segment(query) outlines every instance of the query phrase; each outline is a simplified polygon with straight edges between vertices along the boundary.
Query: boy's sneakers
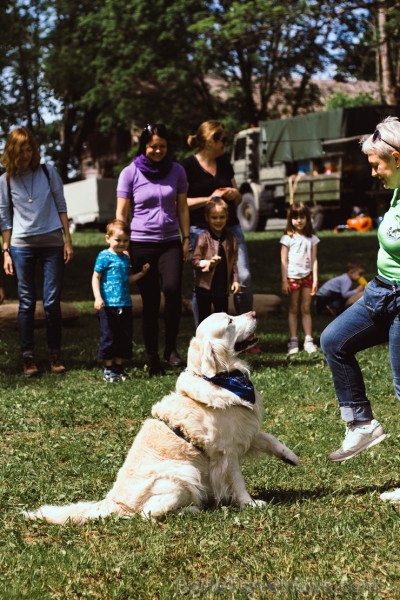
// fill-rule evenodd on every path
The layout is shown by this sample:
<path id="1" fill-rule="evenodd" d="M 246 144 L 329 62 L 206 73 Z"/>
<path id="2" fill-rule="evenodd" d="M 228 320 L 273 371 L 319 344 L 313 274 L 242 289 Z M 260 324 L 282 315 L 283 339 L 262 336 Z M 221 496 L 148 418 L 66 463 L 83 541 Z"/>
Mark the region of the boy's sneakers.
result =
<path id="1" fill-rule="evenodd" d="M 118 375 L 119 375 L 121 381 L 126 381 L 131 379 L 131 376 L 124 370 L 122 366 L 116 365 L 115 365 L 113 369 L 114 373 L 115 373 Z"/>
<path id="2" fill-rule="evenodd" d="M 50 369 L 53 374 L 63 374 L 66 372 L 66 368 L 63 363 L 59 354 L 57 353 L 56 353 L 51 355 L 50 360 Z"/>
<path id="3" fill-rule="evenodd" d="M 293 355 L 298 353 L 299 352 L 299 348 L 298 341 L 297 337 L 292 337 L 288 343 L 288 355 Z"/>
<path id="4" fill-rule="evenodd" d="M 305 336 L 304 346 L 304 350 L 309 354 L 316 352 L 317 352 L 318 348 L 314 343 L 313 339 L 312 337 L 307 335 L 308 336 Z"/>
<path id="5" fill-rule="evenodd" d="M 121 379 L 120 375 L 112 369 L 110 368 L 105 368 L 103 374 L 103 380 L 108 383 L 118 383 Z"/>
<path id="6" fill-rule="evenodd" d="M 341 448 L 329 455 L 329 459 L 334 462 L 339 462 L 347 460 L 355 456 L 365 450 L 381 442 L 386 436 L 382 427 L 378 421 L 373 419 L 369 425 L 359 425 L 357 426 L 351 425 L 347 427 L 344 441 Z"/>
<path id="7" fill-rule="evenodd" d="M 39 372 L 39 368 L 38 368 L 33 355 L 25 355 L 27 356 L 23 356 L 23 365 L 24 375 L 28 378 L 32 378 L 38 376 Z"/>

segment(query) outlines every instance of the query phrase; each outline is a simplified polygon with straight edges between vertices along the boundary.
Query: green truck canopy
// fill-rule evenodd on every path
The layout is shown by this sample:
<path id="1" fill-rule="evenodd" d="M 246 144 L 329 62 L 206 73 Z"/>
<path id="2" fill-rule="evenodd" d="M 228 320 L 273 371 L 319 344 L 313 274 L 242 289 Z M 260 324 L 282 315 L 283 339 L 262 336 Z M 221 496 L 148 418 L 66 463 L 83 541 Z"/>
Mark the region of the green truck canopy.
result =
<path id="1" fill-rule="evenodd" d="M 363 106 L 365 107 L 346 108 L 297 116 L 292 118 L 266 121 L 260 124 L 261 161 L 266 164 L 276 162 L 291 162 L 322 157 L 326 151 L 325 145 L 335 141 L 342 142 L 373 133 L 377 124 L 389 114 L 398 115 L 397 107 L 379 106 Z"/>

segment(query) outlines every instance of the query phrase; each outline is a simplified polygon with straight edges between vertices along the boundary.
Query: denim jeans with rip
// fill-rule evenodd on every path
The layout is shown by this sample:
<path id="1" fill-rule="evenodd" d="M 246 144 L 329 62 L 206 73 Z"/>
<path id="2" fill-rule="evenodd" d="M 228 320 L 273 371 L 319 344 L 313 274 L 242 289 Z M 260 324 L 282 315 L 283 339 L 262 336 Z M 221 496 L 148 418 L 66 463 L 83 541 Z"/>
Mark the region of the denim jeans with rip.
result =
<path id="1" fill-rule="evenodd" d="M 398 314 L 376 318 L 372 318 L 362 298 L 330 323 L 323 332 L 320 339 L 321 347 L 324 352 L 333 377 L 333 381 L 339 404 L 342 419 L 347 423 L 355 421 L 366 421 L 373 418 L 372 408 L 366 393 L 364 379 L 356 355 L 360 351 L 380 344 L 388 342 L 394 388 L 396 396 L 400 401 L 400 318 Z M 375 365 L 378 374 L 380 365 Z"/>

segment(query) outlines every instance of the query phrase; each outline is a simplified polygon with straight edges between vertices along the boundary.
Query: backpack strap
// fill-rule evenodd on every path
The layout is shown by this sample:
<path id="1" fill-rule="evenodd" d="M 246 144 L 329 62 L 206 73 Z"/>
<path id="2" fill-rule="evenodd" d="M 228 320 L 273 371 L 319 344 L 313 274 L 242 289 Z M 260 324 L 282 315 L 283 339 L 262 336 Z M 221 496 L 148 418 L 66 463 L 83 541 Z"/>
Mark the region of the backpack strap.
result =
<path id="1" fill-rule="evenodd" d="M 48 168 L 46 164 L 44 163 L 43 163 L 40 165 L 43 171 L 46 176 L 50 187 L 50 176 Z"/>
<path id="2" fill-rule="evenodd" d="M 6 173 L 7 191 L 8 189 L 9 202 L 12 203 L 11 191 L 10 180 L 10 173 L 8 172 Z"/>

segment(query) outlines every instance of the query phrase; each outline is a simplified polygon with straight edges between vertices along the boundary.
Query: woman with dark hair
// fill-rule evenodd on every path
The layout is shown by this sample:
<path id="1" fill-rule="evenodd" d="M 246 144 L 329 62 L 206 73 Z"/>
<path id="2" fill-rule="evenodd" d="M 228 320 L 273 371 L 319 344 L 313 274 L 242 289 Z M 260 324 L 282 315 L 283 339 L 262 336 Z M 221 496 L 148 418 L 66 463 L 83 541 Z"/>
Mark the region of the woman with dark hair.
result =
<path id="1" fill-rule="evenodd" d="M 165 126 L 161 124 L 150 124 L 145 127 L 140 137 L 137 157 L 120 174 L 117 189 L 117 205 L 116 218 L 128 222 L 130 212 L 130 251 L 133 270 L 136 273 L 141 271 L 144 264 L 149 262 L 150 268 L 146 277 L 138 281 L 138 286 L 143 302 L 142 325 L 145 348 L 149 359 L 148 371 L 150 376 L 164 373 L 158 352 L 158 316 L 162 291 L 165 299 L 164 311 L 165 339 L 164 357 L 171 366 L 178 367 L 183 365 L 183 361 L 177 351 L 177 338 L 181 313 L 182 263 L 189 258 L 189 213 L 187 203 L 187 181 L 184 169 L 168 156 L 168 145 L 169 137 Z"/>
<path id="2" fill-rule="evenodd" d="M 39 372 L 34 355 L 34 316 L 36 301 L 35 272 L 37 262 L 41 265 L 43 276 L 43 304 L 46 318 L 47 338 L 51 371 L 56 374 L 65 373 L 65 368 L 60 357 L 62 324 L 60 302 L 64 264 L 70 261 L 73 256 L 66 205 L 63 190 L 63 182 L 54 167 L 50 165 L 40 165 L 39 145 L 29 129 L 23 127 L 13 130 L 8 136 L 4 152 L 1 159 L 6 171 L 0 178 L 0 221 L 3 240 L 4 268 L 7 275 L 16 275 L 17 280 L 19 301 L 18 324 L 21 350 L 24 364 L 24 374 L 28 377 L 37 376 Z"/>
<path id="3" fill-rule="evenodd" d="M 234 303 L 237 314 L 245 313 L 253 309 L 253 295 L 248 253 L 244 235 L 237 216 L 237 208 L 243 199 L 236 185 L 233 168 L 228 157 L 225 152 L 226 133 L 222 124 L 215 120 L 209 120 L 202 123 L 198 128 L 196 133 L 188 136 L 188 145 L 195 151 L 193 155 L 183 160 L 181 164 L 185 169 L 188 180 L 188 204 L 190 212 L 190 250 L 193 252 L 197 235 L 207 229 L 204 210 L 206 205 L 215 197 L 222 198 L 228 205 L 229 214 L 227 228 L 238 239 L 238 271 L 240 286 L 240 292 L 234 295 Z M 198 315 L 195 294 L 193 300 L 193 310 L 196 327 L 198 324 Z M 258 347 L 251 351 L 259 352 Z"/>

